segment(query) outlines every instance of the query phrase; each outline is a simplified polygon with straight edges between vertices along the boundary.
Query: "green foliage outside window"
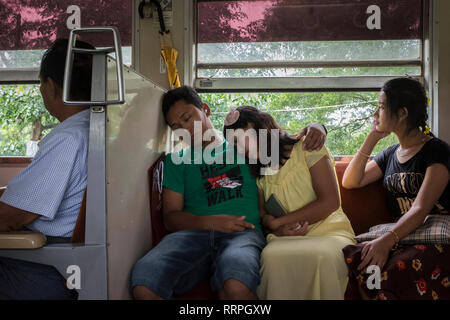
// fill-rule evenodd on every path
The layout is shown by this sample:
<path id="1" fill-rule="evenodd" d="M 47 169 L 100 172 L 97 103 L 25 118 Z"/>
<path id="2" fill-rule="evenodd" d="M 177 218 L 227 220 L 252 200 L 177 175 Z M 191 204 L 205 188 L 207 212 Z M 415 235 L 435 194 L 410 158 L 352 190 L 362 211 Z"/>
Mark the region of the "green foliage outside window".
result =
<path id="1" fill-rule="evenodd" d="M 271 114 L 283 130 L 291 134 L 299 133 L 303 127 L 312 122 L 317 122 L 325 125 L 328 131 L 326 145 L 335 156 L 342 155 L 354 155 L 363 142 L 371 128 L 374 113 L 377 106 L 378 93 L 374 92 L 317 92 L 313 93 L 241 93 L 235 94 L 225 93 L 201 94 L 202 100 L 211 107 L 211 119 L 216 129 L 222 132 L 223 124 L 226 114 L 230 109 L 245 105 L 252 105 Z M 398 143 L 395 135 L 391 135 L 380 141 L 372 153 L 375 154 L 393 144 Z"/>
<path id="2" fill-rule="evenodd" d="M 31 140 L 39 141 L 58 121 L 48 113 L 45 109 L 38 85 L 2 85 L 0 88 L 0 156 L 26 156 L 26 143 Z"/>
<path id="3" fill-rule="evenodd" d="M 211 119 L 216 129 L 222 131 L 224 118 L 230 109 L 243 105 L 253 105 L 272 114 L 281 127 L 292 134 L 300 132 L 303 127 L 312 122 L 318 122 L 326 125 L 328 132 L 326 145 L 334 155 L 353 155 L 361 145 L 370 129 L 378 95 L 376 92 L 315 92 L 313 93 L 225 93 L 201 94 L 202 99 L 211 107 L 212 114 Z M 58 120 L 49 115 L 43 104 L 38 85 L 5 85 L 0 87 L 0 156 L 24 156 L 26 152 L 26 143 L 31 140 L 40 140 Z M 395 135 L 391 135 L 379 142 L 374 150 L 374 154 L 397 142 Z"/>

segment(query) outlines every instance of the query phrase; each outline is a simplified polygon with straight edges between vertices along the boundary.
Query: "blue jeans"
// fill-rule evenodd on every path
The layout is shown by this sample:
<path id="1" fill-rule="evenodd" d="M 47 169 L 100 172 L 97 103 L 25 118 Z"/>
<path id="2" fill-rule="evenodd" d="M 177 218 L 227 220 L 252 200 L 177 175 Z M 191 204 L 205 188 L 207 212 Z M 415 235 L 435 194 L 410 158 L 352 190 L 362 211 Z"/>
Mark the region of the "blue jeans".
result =
<path id="1" fill-rule="evenodd" d="M 0 257 L 0 300 L 76 300 L 78 296 L 77 290 L 68 290 L 65 280 L 55 267 L 21 260 Z"/>
<path id="2" fill-rule="evenodd" d="M 164 299 L 171 299 L 174 294 L 178 295 L 186 293 L 204 280 L 209 279 L 213 291 L 220 292 L 226 280 L 231 279 L 239 280 L 245 285 L 256 295 L 256 289 L 260 282 L 260 254 L 265 244 L 265 239 L 261 231 L 254 229 L 249 229 L 241 232 L 227 233 L 211 230 L 185 230 L 172 233 L 165 236 L 161 242 L 136 263 L 131 273 L 131 290 L 138 285 L 145 286 Z"/>

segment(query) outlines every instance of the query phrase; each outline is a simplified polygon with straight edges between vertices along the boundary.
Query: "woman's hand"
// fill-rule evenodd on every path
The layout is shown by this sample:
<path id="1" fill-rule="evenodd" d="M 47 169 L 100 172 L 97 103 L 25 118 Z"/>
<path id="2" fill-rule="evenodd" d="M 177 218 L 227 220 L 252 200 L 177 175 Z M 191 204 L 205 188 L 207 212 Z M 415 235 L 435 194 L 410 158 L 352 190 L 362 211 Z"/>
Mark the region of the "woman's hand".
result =
<path id="1" fill-rule="evenodd" d="M 366 242 L 364 247 L 361 253 L 361 262 L 357 269 L 357 270 L 361 270 L 371 265 L 377 265 L 382 269 L 388 259 L 389 253 L 393 245 L 391 240 L 386 237 L 381 237 L 371 241 Z"/>
<path id="2" fill-rule="evenodd" d="M 308 223 L 307 221 L 303 221 L 299 223 L 298 222 L 294 223 L 291 223 L 280 225 L 279 220 L 271 215 L 265 214 L 262 220 L 262 224 L 266 227 L 273 233 L 278 236 L 302 236 L 307 233 Z"/>
<path id="3" fill-rule="evenodd" d="M 277 236 L 302 236 L 306 235 L 308 226 L 308 222 L 306 221 L 301 222 L 303 223 L 298 223 L 286 224 L 279 227 L 274 233 Z"/>
<path id="4" fill-rule="evenodd" d="M 369 133 L 370 136 L 377 141 L 378 141 L 390 135 L 390 132 L 381 132 L 376 129 L 376 120 L 373 120 L 373 121 L 372 125 L 371 130 Z"/>
<path id="5" fill-rule="evenodd" d="M 276 218 L 269 214 L 265 214 L 262 219 L 262 224 L 270 230 L 272 231 L 276 230 L 279 226 L 279 225 L 276 220 Z"/>

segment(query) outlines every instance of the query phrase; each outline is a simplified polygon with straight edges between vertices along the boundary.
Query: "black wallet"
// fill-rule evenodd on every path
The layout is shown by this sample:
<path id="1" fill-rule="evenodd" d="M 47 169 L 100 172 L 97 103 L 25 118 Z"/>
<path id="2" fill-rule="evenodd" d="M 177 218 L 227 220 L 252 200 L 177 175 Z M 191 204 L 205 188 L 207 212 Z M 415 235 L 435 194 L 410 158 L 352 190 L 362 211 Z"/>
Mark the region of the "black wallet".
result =
<path id="1" fill-rule="evenodd" d="M 287 210 L 286 210 L 278 199 L 274 194 L 272 194 L 267 201 L 264 206 L 264 210 L 268 213 L 277 218 L 283 216 L 287 214 Z"/>

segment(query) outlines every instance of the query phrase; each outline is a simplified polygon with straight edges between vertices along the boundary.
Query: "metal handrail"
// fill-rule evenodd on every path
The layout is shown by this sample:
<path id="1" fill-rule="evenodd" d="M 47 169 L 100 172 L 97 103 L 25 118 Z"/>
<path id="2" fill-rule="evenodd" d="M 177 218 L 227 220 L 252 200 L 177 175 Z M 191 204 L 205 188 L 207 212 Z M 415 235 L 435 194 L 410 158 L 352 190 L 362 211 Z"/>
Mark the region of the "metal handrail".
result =
<path id="1" fill-rule="evenodd" d="M 310 61 L 269 61 L 229 62 L 196 63 L 197 69 L 236 69 L 259 68 L 313 68 L 318 67 L 323 68 L 330 67 L 328 68 L 341 67 L 382 67 L 405 66 L 421 66 L 422 62 L 420 59 L 400 60 L 402 59 L 387 59 L 383 60 L 330 60 L 320 61 L 316 60 Z"/>
<path id="2" fill-rule="evenodd" d="M 71 30 L 67 52 L 64 77 L 63 90 L 63 100 L 66 105 L 79 105 L 102 106 L 117 104 L 123 104 L 125 101 L 125 94 L 124 81 L 122 67 L 122 60 L 121 45 L 118 28 L 114 27 L 91 27 L 87 28 L 82 28 Z M 87 54 L 91 54 L 115 52 L 118 88 L 118 100 L 89 101 L 73 101 L 69 100 L 70 82 L 71 80 L 74 52 Z M 90 49 L 76 48 L 75 45 L 76 35 L 83 33 L 96 33 L 99 32 L 113 32 L 114 47 L 95 49 Z"/>

